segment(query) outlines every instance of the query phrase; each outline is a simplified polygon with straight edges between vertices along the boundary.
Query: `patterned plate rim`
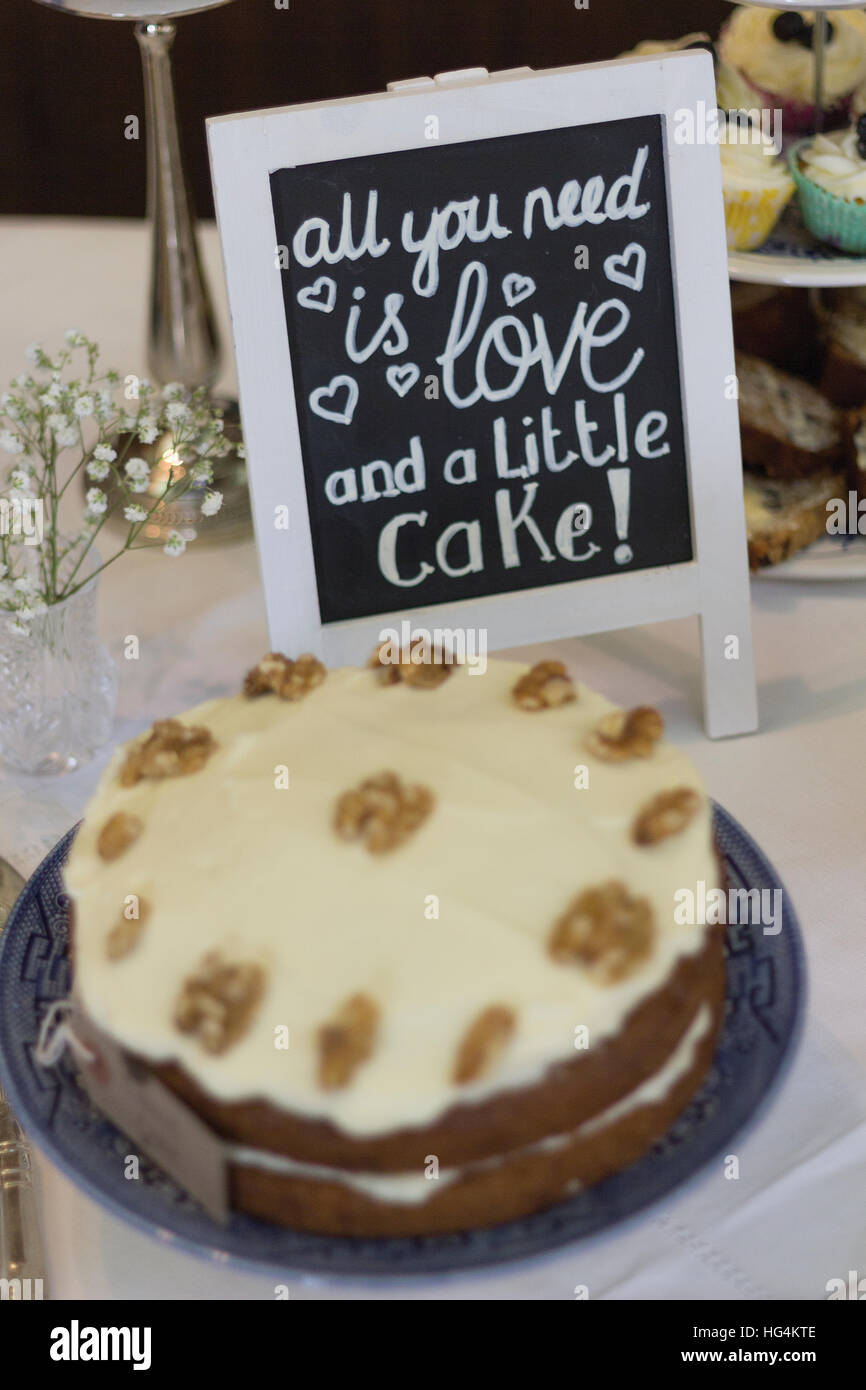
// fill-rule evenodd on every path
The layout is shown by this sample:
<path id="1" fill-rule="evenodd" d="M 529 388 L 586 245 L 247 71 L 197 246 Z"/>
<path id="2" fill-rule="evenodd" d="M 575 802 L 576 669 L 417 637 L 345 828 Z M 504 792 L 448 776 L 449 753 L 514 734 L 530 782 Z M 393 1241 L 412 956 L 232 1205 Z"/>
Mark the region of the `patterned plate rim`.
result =
<path id="1" fill-rule="evenodd" d="M 683 1173 L 675 1165 L 658 1171 L 648 1193 L 641 1187 L 612 1211 L 606 1210 L 584 1230 L 571 1229 L 567 1217 L 580 1195 L 524 1218 L 487 1229 L 438 1236 L 374 1239 L 326 1236 L 278 1228 L 246 1217 L 234 1218 L 225 1232 L 196 1207 L 196 1219 L 213 1230 L 213 1240 L 171 1229 L 171 1212 L 164 1225 L 132 1203 L 123 1202 L 78 1167 L 67 1143 L 57 1142 L 30 1107 L 28 1089 L 20 1086 L 2 1050 L 8 1036 L 10 1011 L 2 1007 L 6 985 L 5 959 L 31 895 L 46 874 L 64 862 L 78 826 L 74 826 L 43 859 L 15 904 L 0 937 L 0 1082 L 29 1139 L 69 1180 L 104 1210 L 158 1242 L 164 1249 L 175 1250 L 239 1272 L 288 1273 L 338 1280 L 446 1276 L 458 1277 L 472 1271 L 541 1257 L 570 1244 L 585 1243 L 642 1219 L 653 1206 L 696 1181 L 733 1136 L 741 1137 L 761 1120 L 790 1071 L 803 1032 L 806 1008 L 806 962 L 801 933 L 790 899 L 770 861 L 738 821 L 714 801 L 714 823 L 717 835 L 726 834 L 736 842 L 736 855 L 751 855 L 760 876 L 740 873 L 744 885 L 782 888 L 783 924 L 780 934 L 769 939 L 773 948 L 787 947 L 792 999 L 791 1018 L 772 1066 L 765 1072 L 760 1089 L 741 1114 L 713 1134 L 702 1152 L 694 1153 L 695 1139 L 687 1140 L 688 1166 Z M 602 1202 L 614 1184 L 626 1183 L 652 1161 L 653 1149 L 631 1165 L 588 1190 Z M 289 1249 L 257 1254 L 247 1249 L 257 1230 L 284 1238 Z M 722 855 L 736 867 L 733 848 Z M 726 997 L 730 999 L 730 976 L 726 967 Z"/>

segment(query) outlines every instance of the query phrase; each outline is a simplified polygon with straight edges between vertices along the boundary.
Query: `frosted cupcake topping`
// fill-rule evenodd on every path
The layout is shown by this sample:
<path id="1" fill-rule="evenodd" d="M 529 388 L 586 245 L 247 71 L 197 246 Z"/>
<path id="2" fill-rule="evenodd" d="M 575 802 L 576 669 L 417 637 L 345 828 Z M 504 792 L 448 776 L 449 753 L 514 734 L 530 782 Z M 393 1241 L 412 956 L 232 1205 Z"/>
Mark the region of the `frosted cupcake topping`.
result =
<path id="1" fill-rule="evenodd" d="M 806 146 L 801 149 L 798 156 L 802 171 L 810 180 L 830 193 L 848 200 L 866 200 L 866 162 L 858 151 L 858 138 L 856 130 L 850 129 L 826 135 L 818 135 Z"/>
<path id="2" fill-rule="evenodd" d="M 774 33 L 773 24 L 784 11 L 741 7 L 736 9 L 720 35 L 720 47 L 723 58 L 738 69 L 758 88 L 796 101 L 812 102 L 814 98 L 814 57 L 812 48 L 798 42 L 782 42 Z M 860 13 L 837 12 L 832 15 L 832 35 L 825 51 L 825 99 L 836 100 L 848 95 L 866 78 L 866 22 Z M 802 16 L 808 24 L 814 23 L 814 11 L 801 11 Z"/>
<path id="3" fill-rule="evenodd" d="M 687 34 L 678 39 L 652 40 L 644 40 L 618 56 L 652 56 L 695 47 L 709 47 L 711 42 L 708 33 L 700 31 L 695 31 Z"/>
<path id="4" fill-rule="evenodd" d="M 747 131 L 740 127 L 737 131 L 727 127 L 728 139 L 724 139 L 725 131 L 723 126 L 720 145 L 723 185 L 726 192 L 771 190 L 786 194 L 793 190 L 793 183 L 782 160 L 775 157 L 775 146 L 771 140 L 763 136 L 757 128 Z"/>

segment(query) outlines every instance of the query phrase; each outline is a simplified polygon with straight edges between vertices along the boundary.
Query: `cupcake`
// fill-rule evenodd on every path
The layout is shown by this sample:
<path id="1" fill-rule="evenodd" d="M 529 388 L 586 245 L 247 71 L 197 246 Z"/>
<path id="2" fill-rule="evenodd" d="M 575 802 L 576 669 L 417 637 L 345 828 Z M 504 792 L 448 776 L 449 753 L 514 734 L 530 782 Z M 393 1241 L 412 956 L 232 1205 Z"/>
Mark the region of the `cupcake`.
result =
<path id="1" fill-rule="evenodd" d="M 729 249 L 752 251 L 766 239 L 793 194 L 795 185 L 782 159 L 777 157 L 774 143 L 756 127 L 722 123 L 720 134 L 720 149 L 727 242 Z"/>
<path id="2" fill-rule="evenodd" d="M 713 49 L 712 41 L 707 33 L 700 31 L 696 31 L 687 34 L 678 39 L 662 40 L 645 40 L 640 42 L 631 49 L 619 54 L 618 57 L 637 56 L 652 56 L 692 48 L 705 48 L 712 53 Z"/>
<path id="3" fill-rule="evenodd" d="M 691 49 L 705 49 L 713 57 L 717 103 L 718 107 L 726 112 L 745 110 L 754 114 L 758 97 L 755 87 L 749 83 L 740 71 L 722 58 L 717 46 L 705 32 L 691 32 L 676 40 L 649 40 L 641 41 L 631 49 L 617 55 L 621 57 L 652 56 Z M 864 100 L 866 100 L 866 85 L 864 85 Z"/>
<path id="4" fill-rule="evenodd" d="M 788 151 L 789 166 L 798 188 L 800 208 L 804 223 L 817 239 L 839 250 L 855 254 L 866 254 L 866 116 L 862 116 L 854 128 L 816 136 L 799 142 Z"/>
<path id="5" fill-rule="evenodd" d="M 738 72 L 752 88 L 752 105 L 782 108 L 785 132 L 802 134 L 814 128 L 814 12 L 738 7 L 723 27 L 719 40 L 720 58 Z M 853 92 L 866 80 L 866 22 L 859 12 L 836 12 L 828 23 L 828 40 L 825 50 L 824 80 L 825 128 L 832 128 L 849 120 Z"/>

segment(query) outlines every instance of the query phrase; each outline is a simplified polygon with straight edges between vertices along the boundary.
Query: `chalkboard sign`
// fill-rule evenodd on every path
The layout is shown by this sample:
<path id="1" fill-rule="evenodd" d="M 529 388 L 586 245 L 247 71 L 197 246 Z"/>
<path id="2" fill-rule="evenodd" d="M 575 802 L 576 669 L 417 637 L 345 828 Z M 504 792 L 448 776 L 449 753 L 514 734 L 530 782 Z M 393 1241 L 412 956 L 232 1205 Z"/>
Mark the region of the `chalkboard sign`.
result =
<path id="1" fill-rule="evenodd" d="M 322 622 L 390 612 L 401 603 L 440 603 L 608 574 L 625 565 L 638 570 L 692 559 L 692 550 L 660 115 L 430 148 L 278 170 L 271 175 L 277 243 L 284 251 L 283 288 Z"/>
<path id="2" fill-rule="evenodd" d="M 712 109 L 713 79 L 709 55 L 695 51 L 540 72 L 448 74 L 398 85 L 383 94 L 212 119 L 207 130 L 232 317 L 255 519 L 272 643 L 283 651 L 315 650 L 331 662 L 364 659 L 380 634 L 409 618 L 416 628 L 484 628 L 490 649 L 697 614 L 701 620 L 706 728 L 714 736 L 756 727 L 741 470 L 718 150 L 680 140 L 684 111 Z"/>

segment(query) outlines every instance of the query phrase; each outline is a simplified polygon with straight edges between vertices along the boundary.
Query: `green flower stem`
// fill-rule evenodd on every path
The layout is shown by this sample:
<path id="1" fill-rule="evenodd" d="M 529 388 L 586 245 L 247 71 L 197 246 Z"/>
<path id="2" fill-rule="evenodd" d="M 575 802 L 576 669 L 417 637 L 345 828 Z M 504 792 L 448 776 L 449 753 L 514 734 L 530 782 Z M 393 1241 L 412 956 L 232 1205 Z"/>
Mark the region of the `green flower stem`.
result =
<path id="1" fill-rule="evenodd" d="M 106 511 L 99 522 L 92 530 L 82 550 L 80 555 L 57 597 L 57 602 L 69 597 L 84 585 L 91 576 L 81 581 L 77 586 L 70 588 L 71 584 L 100 531 L 108 518 L 109 513 Z M 110 558 L 115 559 L 116 555 Z"/>

